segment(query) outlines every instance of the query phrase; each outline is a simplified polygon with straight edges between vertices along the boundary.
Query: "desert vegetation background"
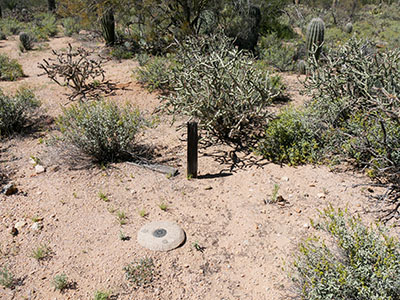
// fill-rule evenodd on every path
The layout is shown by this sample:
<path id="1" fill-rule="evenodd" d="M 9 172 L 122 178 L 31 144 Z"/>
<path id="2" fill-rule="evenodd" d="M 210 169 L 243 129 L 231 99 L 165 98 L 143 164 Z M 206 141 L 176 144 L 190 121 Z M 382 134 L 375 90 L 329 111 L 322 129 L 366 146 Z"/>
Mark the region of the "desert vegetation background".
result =
<path id="1" fill-rule="evenodd" d="M 400 200 L 400 36 L 400 1 L 350 0 L 346 1 L 206 0 L 64 0 L 0 0 L 0 299 L 400 299 L 400 256 L 398 227 Z M 140 246 L 136 239 L 137 232 L 144 224 L 161 220 L 176 222 L 186 232 L 186 240 L 180 247 L 168 252 L 151 251 Z M 186 173 L 186 122 L 197 122 L 199 131 L 198 176 Z"/>

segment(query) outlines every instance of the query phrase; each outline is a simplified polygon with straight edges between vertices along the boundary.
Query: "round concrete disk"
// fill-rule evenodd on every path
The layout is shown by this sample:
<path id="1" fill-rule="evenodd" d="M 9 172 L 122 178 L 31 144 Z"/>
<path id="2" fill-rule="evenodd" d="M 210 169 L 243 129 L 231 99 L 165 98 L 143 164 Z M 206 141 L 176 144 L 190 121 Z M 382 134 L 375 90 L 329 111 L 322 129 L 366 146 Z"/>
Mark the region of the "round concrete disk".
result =
<path id="1" fill-rule="evenodd" d="M 168 251 L 176 248 L 184 242 L 185 238 L 185 234 L 183 230 L 175 223 L 167 221 L 155 221 L 157 222 L 152 222 L 145 225 L 140 229 L 137 236 L 137 240 L 140 245 L 148 249 L 155 251 Z"/>

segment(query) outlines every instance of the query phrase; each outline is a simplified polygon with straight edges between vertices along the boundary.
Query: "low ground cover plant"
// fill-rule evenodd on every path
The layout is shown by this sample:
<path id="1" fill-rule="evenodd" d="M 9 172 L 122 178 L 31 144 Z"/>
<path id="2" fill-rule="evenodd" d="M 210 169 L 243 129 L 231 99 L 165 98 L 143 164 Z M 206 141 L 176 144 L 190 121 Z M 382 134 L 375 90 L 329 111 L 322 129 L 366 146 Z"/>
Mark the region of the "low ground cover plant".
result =
<path id="1" fill-rule="evenodd" d="M 142 258 L 125 266 L 123 269 L 125 272 L 125 276 L 128 281 L 135 287 L 145 287 L 149 285 L 155 278 L 155 268 L 154 264 L 153 259 L 149 258 Z"/>
<path id="2" fill-rule="evenodd" d="M 377 225 L 365 226 L 359 217 L 350 216 L 347 212 L 329 207 L 320 213 L 320 220 L 312 223 L 314 228 L 325 231 L 328 235 L 329 239 L 318 237 L 309 238 L 300 245 L 299 254 L 294 264 L 295 270 L 293 279 L 298 289 L 298 293 L 302 299 L 310 300 L 325 299 L 347 299 L 351 300 L 366 299 L 400 299 L 400 244 L 398 240 L 387 235 L 384 227 Z"/>
<path id="3" fill-rule="evenodd" d="M 13 96 L 5 95 L 0 88 L 0 136 L 7 136 L 19 131 L 24 128 L 28 121 L 33 115 L 37 108 L 39 107 L 40 103 L 35 97 L 32 91 L 22 88 L 17 91 L 17 93 Z"/>
<path id="4" fill-rule="evenodd" d="M 22 67 L 18 62 L 18 61 L 14 59 L 10 59 L 7 55 L 3 54 L 0 54 L 0 80 L 3 81 L 14 81 L 24 76 L 23 69 L 22 71 Z"/>
<path id="5" fill-rule="evenodd" d="M 71 144 L 84 153 L 99 162 L 108 162 L 132 156 L 132 147 L 136 136 L 139 130 L 147 124 L 138 110 L 128 105 L 120 107 L 113 102 L 104 100 L 85 103 L 81 102 L 63 110 L 63 114 L 56 120 L 59 127 L 64 141 Z"/>

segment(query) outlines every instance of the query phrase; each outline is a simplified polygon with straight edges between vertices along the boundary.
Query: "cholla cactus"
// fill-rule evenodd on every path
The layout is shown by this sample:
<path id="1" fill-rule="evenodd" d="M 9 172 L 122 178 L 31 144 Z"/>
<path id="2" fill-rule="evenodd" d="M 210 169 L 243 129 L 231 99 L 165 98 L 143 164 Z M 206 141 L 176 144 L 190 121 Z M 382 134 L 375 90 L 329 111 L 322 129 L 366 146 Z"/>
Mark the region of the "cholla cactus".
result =
<path id="1" fill-rule="evenodd" d="M 109 9 L 104 12 L 104 13 L 101 19 L 102 33 L 105 40 L 107 46 L 113 45 L 115 42 L 115 22 L 113 10 Z"/>
<path id="2" fill-rule="evenodd" d="M 21 50 L 27 50 L 27 51 L 32 49 L 33 47 L 33 42 L 34 42 L 33 38 L 30 34 L 23 32 L 19 35 Z"/>
<path id="3" fill-rule="evenodd" d="M 321 50 L 324 39 L 325 25 L 322 19 L 320 18 L 316 18 L 312 19 L 307 28 L 306 40 L 307 50 L 307 55 L 310 56 L 310 54 L 314 55 L 315 59 L 318 60 Z"/>

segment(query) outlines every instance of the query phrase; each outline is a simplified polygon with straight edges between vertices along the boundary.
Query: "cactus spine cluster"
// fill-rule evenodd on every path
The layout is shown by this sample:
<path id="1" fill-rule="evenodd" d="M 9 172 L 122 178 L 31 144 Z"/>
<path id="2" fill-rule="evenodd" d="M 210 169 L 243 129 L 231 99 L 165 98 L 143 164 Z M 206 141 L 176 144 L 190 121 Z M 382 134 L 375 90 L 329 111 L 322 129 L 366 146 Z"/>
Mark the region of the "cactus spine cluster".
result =
<path id="1" fill-rule="evenodd" d="M 102 34 L 106 42 L 106 45 L 109 46 L 113 45 L 115 42 L 115 23 L 113 10 L 109 9 L 104 12 L 104 13 L 101 19 Z"/>
<path id="2" fill-rule="evenodd" d="M 19 36 L 20 41 L 21 45 L 21 50 L 27 50 L 27 51 L 32 49 L 33 47 L 33 39 L 31 35 L 27 33 L 23 32 L 21 32 Z"/>
<path id="3" fill-rule="evenodd" d="M 308 57 L 312 54 L 314 54 L 314 56 L 317 61 L 321 52 L 322 44 L 324 40 L 325 25 L 322 19 L 320 18 L 316 18 L 312 19 L 307 28 L 306 40 L 307 52 Z"/>

